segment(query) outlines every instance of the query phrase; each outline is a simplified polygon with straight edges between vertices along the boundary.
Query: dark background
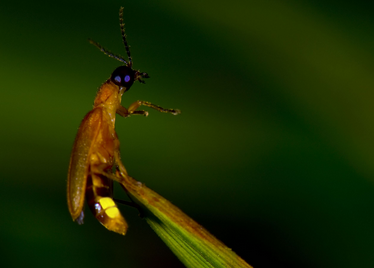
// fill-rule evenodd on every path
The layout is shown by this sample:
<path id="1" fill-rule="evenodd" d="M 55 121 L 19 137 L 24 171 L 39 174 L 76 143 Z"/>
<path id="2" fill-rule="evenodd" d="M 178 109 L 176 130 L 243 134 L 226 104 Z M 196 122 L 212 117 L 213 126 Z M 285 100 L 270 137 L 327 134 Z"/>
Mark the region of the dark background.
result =
<path id="1" fill-rule="evenodd" d="M 123 98 L 123 105 L 127 106 L 137 99 L 150 101 L 167 108 L 179 108 L 183 113 L 177 117 L 150 110 L 149 117 L 117 118 L 116 126 L 121 143 L 123 161 L 131 175 L 173 202 L 256 268 L 269 267 L 374 267 L 374 92 L 374 7 L 365 1 L 324 1 L 320 0 L 276 1 L 170 1 L 21 1 L 0 3 L 1 148 L 0 267 L 183 267 L 134 209 L 125 207 L 121 208 L 130 225 L 129 233 L 124 237 L 108 231 L 98 223 L 88 211 L 84 226 L 72 222 L 66 203 L 66 178 L 71 149 L 80 121 L 91 108 L 97 89 L 120 63 L 107 57 L 86 41 L 91 38 L 116 53 L 125 55 L 118 24 L 118 8 L 123 5 L 127 32 L 135 67 L 150 74 L 146 86 L 136 83 Z M 125 199 L 118 186 L 115 196 Z"/>

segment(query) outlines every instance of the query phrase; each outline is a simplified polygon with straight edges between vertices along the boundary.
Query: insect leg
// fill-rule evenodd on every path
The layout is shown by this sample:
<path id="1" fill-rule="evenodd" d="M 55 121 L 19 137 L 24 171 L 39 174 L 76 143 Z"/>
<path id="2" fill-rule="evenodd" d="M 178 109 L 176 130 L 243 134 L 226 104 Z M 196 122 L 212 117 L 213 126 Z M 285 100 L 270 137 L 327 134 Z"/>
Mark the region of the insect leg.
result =
<path id="1" fill-rule="evenodd" d="M 129 112 L 129 110 L 122 106 L 121 106 L 117 109 L 116 113 L 123 117 L 129 117 L 131 115 L 139 115 L 148 116 L 148 112 L 143 110 L 141 111 L 135 111 Z"/>
<path id="2" fill-rule="evenodd" d="M 143 218 L 144 217 L 144 213 L 140 206 L 135 202 L 133 200 L 129 194 L 128 193 L 127 189 L 123 186 L 123 183 L 124 179 L 120 176 L 123 176 L 128 177 L 128 176 L 127 172 L 122 163 L 121 162 L 123 172 L 120 171 L 118 166 L 117 164 L 117 169 L 116 174 L 108 173 L 104 171 L 98 171 L 99 173 L 96 172 L 93 177 L 95 177 L 100 178 L 100 179 L 105 181 L 104 185 L 109 183 L 105 180 L 111 179 L 110 180 L 119 182 L 122 187 L 125 191 L 130 200 L 131 201 L 126 201 L 113 198 L 111 198 L 109 198 L 114 200 L 115 202 L 136 208 L 139 212 L 139 216 Z M 111 230 L 108 226 L 111 225 L 119 225 L 118 223 L 118 222 L 122 220 L 119 218 L 121 215 L 118 216 L 119 219 L 116 219 L 113 223 L 113 224 L 106 219 L 104 220 L 102 215 L 96 217 L 105 227 Z M 92 199 L 92 204 L 89 203 L 89 205 L 94 214 L 96 215 L 99 214 L 92 209 L 96 209 L 95 204 L 99 201 L 100 201 L 102 197 L 98 196 L 97 195 L 96 199 L 87 197 L 87 200 Z M 112 204 L 112 207 L 118 208 L 116 206 Z M 110 196 L 111 197 L 112 197 L 112 192 Z M 117 232 L 119 231 L 115 230 L 113 230 Z M 120 225 L 124 225 L 125 224 L 120 224 Z"/>
<path id="3" fill-rule="evenodd" d="M 119 107 L 116 112 L 120 115 L 124 117 L 128 117 L 131 115 L 139 115 L 148 116 L 148 111 L 140 110 L 142 111 L 137 111 L 137 110 L 141 105 L 149 107 L 163 113 L 170 113 L 174 115 L 178 115 L 182 112 L 178 109 L 166 109 L 157 105 L 151 103 L 147 101 L 140 101 L 138 100 L 131 104 L 128 109 L 122 106 Z"/>
<path id="4" fill-rule="evenodd" d="M 138 100 L 131 104 L 128 109 L 128 113 L 133 114 L 141 105 L 149 107 L 156 110 L 160 112 L 166 113 L 170 113 L 174 115 L 180 114 L 181 112 L 180 110 L 176 109 L 166 109 L 159 106 L 151 103 L 147 101 L 142 101 Z"/>

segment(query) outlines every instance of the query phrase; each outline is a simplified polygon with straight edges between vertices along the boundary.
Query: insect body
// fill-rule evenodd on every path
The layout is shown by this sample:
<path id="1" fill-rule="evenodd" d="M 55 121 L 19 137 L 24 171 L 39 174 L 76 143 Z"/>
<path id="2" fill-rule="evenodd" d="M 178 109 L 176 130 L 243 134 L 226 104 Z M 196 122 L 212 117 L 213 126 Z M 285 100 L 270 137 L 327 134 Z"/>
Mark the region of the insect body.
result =
<path id="1" fill-rule="evenodd" d="M 85 195 L 89 207 L 96 217 L 107 229 L 124 235 L 126 233 L 128 226 L 112 197 L 112 183 L 111 176 L 116 176 L 113 172 L 113 166 L 123 166 L 120 159 L 119 146 L 120 144 L 115 129 L 115 125 L 116 113 L 123 117 L 128 117 L 133 114 L 148 115 L 148 111 L 138 111 L 139 106 L 144 105 L 162 112 L 170 113 L 176 115 L 180 113 L 180 110 L 166 109 L 145 101 L 137 101 L 130 105 L 128 109 L 121 105 L 121 100 L 123 93 L 130 89 L 133 83 L 137 81 L 144 83 L 143 79 L 149 77 L 148 74 L 132 69 L 132 60 L 126 38 L 123 21 L 123 9 L 121 6 L 120 13 L 120 25 L 123 41 L 128 57 L 128 61 L 110 52 L 91 40 L 89 41 L 107 55 L 116 59 L 126 64 L 114 70 L 110 77 L 100 88 L 95 98 L 93 110 L 88 113 L 84 118 L 79 128 L 74 144 L 71 156 L 68 174 L 67 189 L 67 198 L 69 211 L 74 221 L 82 225 L 84 216 L 83 210 Z"/>

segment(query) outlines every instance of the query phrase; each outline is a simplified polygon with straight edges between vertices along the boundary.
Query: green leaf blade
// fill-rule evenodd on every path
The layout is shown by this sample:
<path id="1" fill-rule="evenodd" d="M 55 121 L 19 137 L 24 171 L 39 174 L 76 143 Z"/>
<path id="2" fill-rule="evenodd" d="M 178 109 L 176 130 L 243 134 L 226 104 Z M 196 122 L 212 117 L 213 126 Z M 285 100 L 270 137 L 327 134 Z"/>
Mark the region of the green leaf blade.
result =
<path id="1" fill-rule="evenodd" d="M 130 177 L 126 177 L 121 182 L 135 202 L 139 203 L 144 210 L 146 221 L 178 258 L 188 267 L 194 268 L 205 267 L 211 268 L 236 267 L 241 267 L 252 268 L 234 252 L 178 208 L 167 200 L 141 183 Z"/>

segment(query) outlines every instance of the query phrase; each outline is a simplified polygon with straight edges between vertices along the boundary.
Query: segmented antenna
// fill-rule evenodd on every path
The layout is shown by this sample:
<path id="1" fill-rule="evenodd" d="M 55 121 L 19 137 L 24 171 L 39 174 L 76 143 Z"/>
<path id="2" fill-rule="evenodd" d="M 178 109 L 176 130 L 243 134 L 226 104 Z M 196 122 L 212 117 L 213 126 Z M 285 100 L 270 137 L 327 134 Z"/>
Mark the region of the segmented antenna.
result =
<path id="1" fill-rule="evenodd" d="M 90 39 L 88 39 L 88 41 L 99 49 L 105 54 L 108 56 L 117 60 L 124 63 L 126 66 L 127 64 L 127 63 L 123 58 L 122 56 L 118 55 L 117 55 L 106 49 L 96 42 Z"/>
<path id="2" fill-rule="evenodd" d="M 125 47 L 128 57 L 129 62 L 127 66 L 131 68 L 133 63 L 132 60 L 128 44 L 127 43 L 125 31 L 125 25 L 123 21 L 123 12 L 124 8 L 122 7 L 120 7 L 119 13 L 119 17 L 121 32 L 122 37 L 123 41 L 123 43 Z"/>

